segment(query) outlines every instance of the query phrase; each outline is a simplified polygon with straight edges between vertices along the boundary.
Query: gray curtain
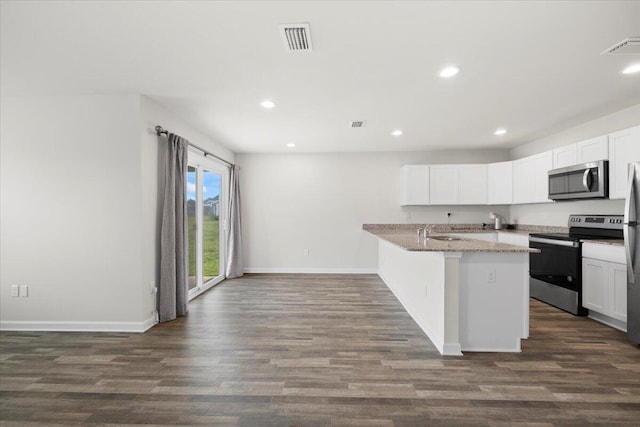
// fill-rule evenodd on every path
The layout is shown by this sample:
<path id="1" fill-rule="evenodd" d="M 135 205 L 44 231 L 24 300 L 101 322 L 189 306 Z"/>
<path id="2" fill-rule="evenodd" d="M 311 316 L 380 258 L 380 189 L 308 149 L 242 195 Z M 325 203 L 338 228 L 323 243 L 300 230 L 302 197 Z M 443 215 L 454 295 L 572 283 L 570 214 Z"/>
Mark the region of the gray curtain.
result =
<path id="1" fill-rule="evenodd" d="M 175 134 L 169 133 L 167 142 L 168 148 L 166 161 L 164 199 L 161 232 L 161 254 L 159 300 L 159 321 L 164 322 L 176 319 L 177 316 L 182 316 L 186 315 L 188 302 L 187 279 L 186 239 L 187 234 L 186 185 L 186 178 L 188 155 L 188 141 Z"/>
<path id="2" fill-rule="evenodd" d="M 230 193 L 229 216 L 229 232 L 227 245 L 228 253 L 225 273 L 227 278 L 235 278 L 243 275 L 243 261 L 241 219 L 240 198 L 239 169 L 237 166 L 232 166 L 230 172 Z"/>

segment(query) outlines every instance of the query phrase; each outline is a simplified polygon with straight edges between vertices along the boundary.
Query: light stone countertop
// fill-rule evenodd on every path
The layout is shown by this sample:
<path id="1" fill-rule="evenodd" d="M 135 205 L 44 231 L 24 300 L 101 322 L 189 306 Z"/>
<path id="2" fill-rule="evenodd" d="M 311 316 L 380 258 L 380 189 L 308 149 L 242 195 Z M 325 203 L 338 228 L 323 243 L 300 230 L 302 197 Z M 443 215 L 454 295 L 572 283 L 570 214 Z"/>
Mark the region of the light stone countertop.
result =
<path id="1" fill-rule="evenodd" d="M 589 243 L 605 245 L 618 246 L 624 246 L 624 240 L 622 239 L 599 239 L 597 240 L 582 240 L 583 243 Z"/>
<path id="2" fill-rule="evenodd" d="M 371 232 L 381 232 L 386 231 L 390 232 L 403 231 L 414 231 L 420 228 L 429 227 L 435 233 L 483 233 L 502 232 L 518 234 L 529 234 L 535 232 L 539 233 L 562 232 L 568 232 L 568 227 L 527 225 L 521 224 L 511 225 L 515 228 L 507 228 L 496 230 L 490 224 L 483 228 L 481 224 L 477 223 L 465 224 L 422 224 L 363 224 L 363 230 Z"/>
<path id="3" fill-rule="evenodd" d="M 409 251 L 457 252 L 501 252 L 524 253 L 537 253 L 541 251 L 525 247 L 479 240 L 469 238 L 455 241 L 443 241 L 429 238 L 417 237 L 416 230 L 367 229 L 369 233 Z M 446 233 L 432 233 L 432 236 L 446 236 Z M 453 230 L 454 234 L 461 230 Z"/>

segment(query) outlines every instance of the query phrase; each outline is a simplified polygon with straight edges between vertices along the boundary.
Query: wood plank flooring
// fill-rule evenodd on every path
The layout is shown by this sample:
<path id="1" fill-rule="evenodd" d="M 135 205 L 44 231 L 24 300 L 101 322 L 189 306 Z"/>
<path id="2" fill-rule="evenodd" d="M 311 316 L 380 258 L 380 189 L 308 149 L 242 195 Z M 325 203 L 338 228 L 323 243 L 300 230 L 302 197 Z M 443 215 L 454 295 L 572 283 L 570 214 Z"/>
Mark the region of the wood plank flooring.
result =
<path id="1" fill-rule="evenodd" d="M 124 425 L 128 424 L 236 426 L 311 426 L 564 425 L 640 425 L 640 349 L 628 342 L 624 334 L 588 319 L 572 316 L 532 299 L 531 332 L 520 354 L 468 353 L 462 357 L 442 357 L 377 276 L 251 275 L 225 282 L 191 302 L 188 317 L 157 326 L 144 334 L 11 332 L 0 332 L 0 425 Z"/>

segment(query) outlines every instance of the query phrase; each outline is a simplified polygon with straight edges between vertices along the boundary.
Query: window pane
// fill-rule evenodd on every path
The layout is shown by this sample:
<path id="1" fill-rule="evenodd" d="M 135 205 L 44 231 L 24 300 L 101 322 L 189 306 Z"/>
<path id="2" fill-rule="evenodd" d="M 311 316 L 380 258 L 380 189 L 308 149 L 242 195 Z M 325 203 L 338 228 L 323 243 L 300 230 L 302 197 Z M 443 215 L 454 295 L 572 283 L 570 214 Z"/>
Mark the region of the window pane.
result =
<path id="1" fill-rule="evenodd" d="M 187 218 L 188 248 L 188 286 L 190 290 L 197 286 L 196 258 L 197 256 L 196 248 L 197 232 L 196 200 L 197 176 L 197 172 L 194 167 L 188 166 L 187 177 Z"/>
<path id="2" fill-rule="evenodd" d="M 219 223 L 220 209 L 220 196 L 221 176 L 213 172 L 204 170 L 203 173 L 203 274 L 203 284 L 218 276 L 220 271 L 219 249 L 220 247 Z"/>

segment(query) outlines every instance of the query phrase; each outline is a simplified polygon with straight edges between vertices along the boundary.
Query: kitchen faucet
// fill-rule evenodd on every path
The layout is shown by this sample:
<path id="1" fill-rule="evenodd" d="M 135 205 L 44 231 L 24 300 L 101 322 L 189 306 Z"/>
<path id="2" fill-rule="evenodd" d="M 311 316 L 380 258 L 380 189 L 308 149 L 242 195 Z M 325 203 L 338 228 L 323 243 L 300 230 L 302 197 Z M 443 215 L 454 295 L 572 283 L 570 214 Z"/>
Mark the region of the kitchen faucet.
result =
<path id="1" fill-rule="evenodd" d="M 429 237 L 429 235 L 432 231 L 432 228 L 428 226 L 423 227 L 425 228 L 419 228 L 417 229 L 417 233 L 418 239 L 420 236 L 422 231 L 425 239 Z"/>

